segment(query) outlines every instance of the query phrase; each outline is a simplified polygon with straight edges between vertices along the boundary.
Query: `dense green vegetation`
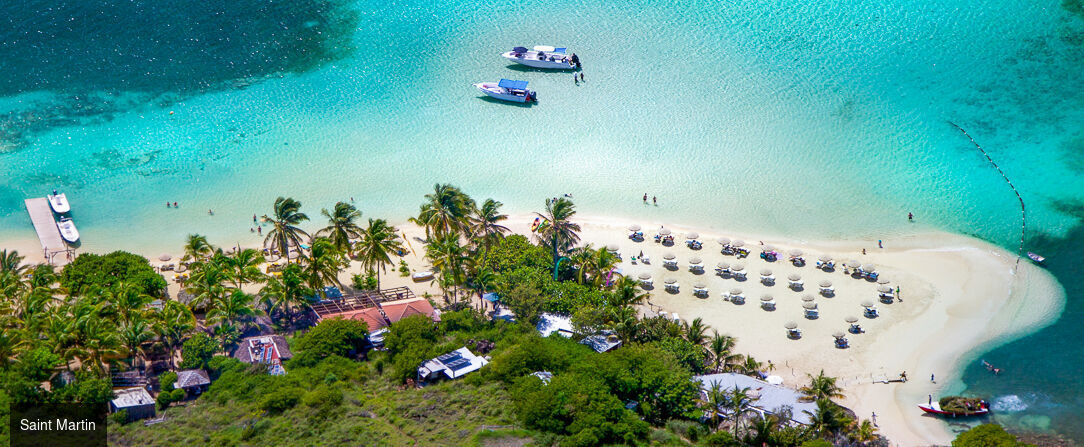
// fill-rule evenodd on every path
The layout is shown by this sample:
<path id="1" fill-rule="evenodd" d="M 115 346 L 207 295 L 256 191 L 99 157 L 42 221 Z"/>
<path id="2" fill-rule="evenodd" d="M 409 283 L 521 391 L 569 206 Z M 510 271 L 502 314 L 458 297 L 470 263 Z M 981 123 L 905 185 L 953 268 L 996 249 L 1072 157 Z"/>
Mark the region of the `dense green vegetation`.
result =
<path id="1" fill-rule="evenodd" d="M 612 273 L 619 261 L 612 253 L 579 243 L 574 204 L 565 198 L 547 201 L 542 229 L 532 238 L 507 234 L 500 202 L 489 199 L 480 204 L 452 185 L 436 185 L 412 220 L 425 228 L 429 239 L 423 251 L 435 270 L 444 312 L 438 324 L 421 315 L 395 322 L 384 341 L 385 350 L 365 352 L 367 328 L 355 320 L 329 320 L 308 328 L 308 304 L 329 285 L 343 287 L 337 276 L 354 261 L 363 268 L 353 281 L 356 288 L 374 288 L 403 247 L 396 229 L 378 218 L 361 223 L 361 212 L 343 201 L 321 212 L 329 224 L 311 235 L 300 226 L 309 219 L 295 199 L 279 198 L 265 217 L 267 250 L 222 251 L 201 235 L 190 235 L 183 251 L 190 276 L 183 286 L 187 300 L 166 299 L 160 309 L 148 305 L 163 294 L 161 277 L 142 259 L 130 254 L 82 255 L 58 274 L 49 266 L 26 267 L 17 253 L 4 251 L 0 257 L 0 376 L 0 402 L 28 405 L 50 401 L 102 402 L 110 397 L 108 374 L 157 360 L 175 368 L 206 368 L 215 381 L 196 401 L 171 387 L 176 375 L 162 374 L 158 403 L 167 420 L 156 425 L 129 424 L 111 428 L 111 442 L 118 445 L 175 445 L 195 442 L 216 445 L 313 445 L 355 443 L 441 445 L 488 444 L 506 437 L 546 445 L 656 444 L 730 446 L 807 446 L 835 443 L 886 445 L 870 421 L 856 421 L 831 400 L 843 397 L 833 378 L 817 374 L 802 391 L 818 404 L 810 426 L 790 425 L 788 411 L 762 417 L 753 410 L 757 400 L 749 389 L 700 389 L 691 376 L 711 372 L 761 373 L 774 367 L 733 351 L 735 339 L 697 320 L 685 323 L 640 316 L 636 308 L 649 297 L 635 281 Z M 225 356 L 260 316 L 267 316 L 288 339 L 295 356 L 285 364 L 286 376 L 267 375 L 265 367 L 245 365 Z M 417 369 L 422 361 L 464 346 L 492 360 L 487 366 L 458 380 L 416 387 Z M 533 327 L 542 312 L 569 314 L 580 336 L 542 338 Z M 486 292 L 496 292 L 518 321 L 492 320 L 475 303 Z M 603 330 L 623 340 L 621 348 L 601 354 L 578 342 L 580 337 Z M 293 259 L 275 275 L 264 274 L 265 257 Z M 66 369 L 73 372 L 71 380 L 58 380 Z M 490 432 L 486 425 L 508 426 Z"/>
<path id="2" fill-rule="evenodd" d="M 988 424 L 982 424 L 960 434 L 952 443 L 952 447 L 1035 447 L 1030 444 L 1024 443 L 1017 440 L 1017 437 L 1007 432 L 1000 425 L 986 423 Z"/>

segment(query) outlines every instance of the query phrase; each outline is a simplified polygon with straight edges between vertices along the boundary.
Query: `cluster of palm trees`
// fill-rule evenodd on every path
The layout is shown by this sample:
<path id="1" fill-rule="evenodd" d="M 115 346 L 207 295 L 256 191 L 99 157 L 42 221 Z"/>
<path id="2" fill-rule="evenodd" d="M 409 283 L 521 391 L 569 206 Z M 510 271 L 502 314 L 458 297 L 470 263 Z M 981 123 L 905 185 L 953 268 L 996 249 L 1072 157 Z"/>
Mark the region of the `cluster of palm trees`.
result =
<path id="1" fill-rule="evenodd" d="M 111 365 L 118 363 L 137 365 L 153 352 L 174 354 L 197 324 L 193 314 L 186 306 L 174 301 L 166 301 L 160 311 L 148 306 L 155 298 L 146 294 L 140 287 L 121 281 L 109 287 L 92 287 L 79 291 L 70 291 L 59 286 L 59 276 L 51 265 L 27 266 L 17 251 L 1 250 L 0 255 L 0 367 L 27 353 L 42 347 L 62 359 L 60 365 L 70 370 L 80 368 L 102 375 L 108 374 Z"/>
<path id="2" fill-rule="evenodd" d="M 490 247 L 511 231 L 501 223 L 507 219 L 507 215 L 501 213 L 502 202 L 487 198 L 480 205 L 457 187 L 446 184 L 436 184 L 432 193 L 427 194 L 417 216 L 409 220 L 425 229 L 427 240 L 425 256 L 431 263 L 438 276 L 437 280 L 447 302 L 457 302 L 463 288 L 467 287 L 481 295 L 491 288 L 492 272 L 485 268 Z"/>
<path id="3" fill-rule="evenodd" d="M 808 416 L 810 423 L 804 427 L 791 424 L 793 408 L 764 409 L 768 414 L 754 409 L 759 397 L 747 387 L 724 388 L 717 382 L 704 392 L 699 403 L 707 415 L 709 424 L 716 429 L 727 425 L 733 436 L 749 445 L 766 445 L 774 433 L 788 427 L 803 437 L 818 437 L 834 440 L 840 436 L 864 446 L 878 440 L 876 427 L 868 420 L 851 420 L 833 400 L 843 398 L 842 389 L 836 384 L 837 378 L 826 376 L 822 370 L 817 376 L 808 375 L 809 384 L 800 388 L 805 400 L 816 402 L 816 411 L 803 410 Z"/>

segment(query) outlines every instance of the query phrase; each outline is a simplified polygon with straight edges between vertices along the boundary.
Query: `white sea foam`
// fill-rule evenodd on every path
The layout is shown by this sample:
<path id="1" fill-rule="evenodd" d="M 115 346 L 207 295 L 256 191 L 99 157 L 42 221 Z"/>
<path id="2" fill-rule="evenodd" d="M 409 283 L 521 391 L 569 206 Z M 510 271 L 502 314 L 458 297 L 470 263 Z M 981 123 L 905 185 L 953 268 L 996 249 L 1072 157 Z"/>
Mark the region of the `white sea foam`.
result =
<path id="1" fill-rule="evenodd" d="M 1009 412 L 1018 412 L 1023 411 L 1029 407 L 1019 396 L 1015 395 L 1008 395 L 997 397 L 993 402 L 991 406 L 993 411 L 1002 413 Z"/>

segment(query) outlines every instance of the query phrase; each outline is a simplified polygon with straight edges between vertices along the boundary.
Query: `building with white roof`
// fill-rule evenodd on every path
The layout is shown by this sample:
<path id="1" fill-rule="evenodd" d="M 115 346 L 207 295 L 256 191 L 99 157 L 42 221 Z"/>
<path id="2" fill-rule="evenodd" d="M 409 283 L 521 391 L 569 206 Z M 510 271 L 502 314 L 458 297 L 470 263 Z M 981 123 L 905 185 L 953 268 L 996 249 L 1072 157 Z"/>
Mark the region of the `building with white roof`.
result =
<path id="1" fill-rule="evenodd" d="M 418 375 L 419 381 L 425 382 L 439 380 L 445 378 L 452 379 L 456 379 L 471 372 L 479 370 L 483 366 L 487 364 L 488 360 L 474 354 L 465 346 L 454 351 L 426 361 L 418 369 Z"/>
<path id="2" fill-rule="evenodd" d="M 774 385 L 746 375 L 731 373 L 721 373 L 708 375 L 694 376 L 693 380 L 698 381 L 703 392 L 707 392 L 715 383 L 723 390 L 730 390 L 736 388 L 749 388 L 750 392 L 758 398 L 751 403 L 751 408 L 762 415 L 769 414 L 777 414 L 780 409 L 788 406 L 791 410 L 791 421 L 808 426 L 811 422 L 811 414 L 815 414 L 817 407 L 815 402 L 803 401 L 803 394 L 795 390 L 779 385 Z"/>

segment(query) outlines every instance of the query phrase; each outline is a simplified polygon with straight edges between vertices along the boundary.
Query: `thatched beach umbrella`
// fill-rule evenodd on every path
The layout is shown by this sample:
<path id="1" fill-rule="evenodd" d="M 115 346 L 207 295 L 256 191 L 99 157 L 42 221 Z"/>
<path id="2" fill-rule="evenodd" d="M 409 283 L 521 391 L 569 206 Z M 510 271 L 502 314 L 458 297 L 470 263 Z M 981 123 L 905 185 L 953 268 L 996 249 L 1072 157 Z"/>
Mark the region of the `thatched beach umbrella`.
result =
<path id="1" fill-rule="evenodd" d="M 792 282 L 796 282 L 801 281 L 801 276 L 797 273 L 792 273 L 788 275 L 788 280 Z"/>
<path id="2" fill-rule="evenodd" d="M 801 300 L 804 302 L 811 302 L 815 300 L 815 297 L 812 295 L 810 294 L 806 294 L 802 296 Z"/>
<path id="3" fill-rule="evenodd" d="M 893 289 L 890 286 L 886 285 L 881 285 L 878 287 L 878 291 L 882 293 L 891 293 Z"/>
<path id="4" fill-rule="evenodd" d="M 607 244 L 606 247 L 607 251 L 615 253 L 619 251 L 619 246 L 616 244 Z"/>
<path id="5" fill-rule="evenodd" d="M 739 248 L 744 246 L 745 244 L 746 243 L 742 240 L 734 240 L 731 244 L 732 247 Z"/>
<path id="6" fill-rule="evenodd" d="M 861 263 L 857 260 L 853 259 L 846 261 L 846 266 L 850 268 L 859 268 Z"/>
<path id="7" fill-rule="evenodd" d="M 804 302 L 802 306 L 805 309 L 816 309 L 818 305 L 814 302 L 810 301 L 811 302 Z"/>
<path id="8" fill-rule="evenodd" d="M 772 271 L 769 269 L 763 269 L 762 271 L 761 269 L 760 275 L 763 277 L 768 277 L 772 276 Z"/>
<path id="9" fill-rule="evenodd" d="M 823 280 L 819 282 L 819 287 L 824 288 L 828 288 L 832 287 L 832 282 L 828 280 Z"/>
<path id="10" fill-rule="evenodd" d="M 702 259 L 698 257 L 691 257 L 689 261 L 691 265 L 698 265 L 702 263 Z"/>
<path id="11" fill-rule="evenodd" d="M 663 282 L 666 284 L 672 285 L 677 283 L 677 280 L 674 278 L 668 278 Z"/>
<path id="12" fill-rule="evenodd" d="M 164 253 L 158 257 L 159 260 L 164 262 L 172 259 L 172 255 Z"/>
<path id="13" fill-rule="evenodd" d="M 645 272 L 638 274 L 638 278 L 641 280 L 650 280 L 652 277 L 650 273 Z"/>
<path id="14" fill-rule="evenodd" d="M 859 321 L 858 317 L 852 316 L 847 316 L 846 318 L 845 316 L 845 321 L 852 324 L 857 322 L 858 321 Z"/>
<path id="15" fill-rule="evenodd" d="M 877 282 L 880 284 L 887 284 L 890 282 L 889 278 L 879 274 Z"/>
<path id="16" fill-rule="evenodd" d="M 699 238 L 699 234 L 695 232 L 690 232 L 686 234 L 686 239 L 691 240 L 695 240 Z"/>
<path id="17" fill-rule="evenodd" d="M 739 288 L 732 288 L 730 291 L 730 295 L 734 296 L 741 295 L 743 291 Z"/>
<path id="18" fill-rule="evenodd" d="M 704 283 L 700 282 L 696 283 L 694 283 L 693 287 L 696 289 L 706 289 L 707 287 L 708 286 Z"/>
<path id="19" fill-rule="evenodd" d="M 672 253 L 667 253 L 662 257 L 666 260 L 672 260 L 676 259 L 676 256 Z"/>
<path id="20" fill-rule="evenodd" d="M 792 321 L 789 321 L 784 324 L 785 329 L 791 330 L 796 329 L 798 326 L 796 322 Z"/>
<path id="21" fill-rule="evenodd" d="M 661 228 L 658 232 L 659 235 L 663 236 L 667 236 L 671 234 L 671 230 L 667 228 Z"/>
<path id="22" fill-rule="evenodd" d="M 867 300 L 866 300 L 861 303 L 861 305 L 862 307 L 869 308 L 873 307 L 874 305 L 873 301 Z"/>
<path id="23" fill-rule="evenodd" d="M 798 249 L 793 249 L 789 250 L 788 255 L 793 258 L 799 257 L 803 255 L 804 253 L 802 250 Z"/>
<path id="24" fill-rule="evenodd" d="M 732 267 L 732 271 L 736 272 L 740 272 L 744 271 L 744 265 L 740 263 L 737 263 Z"/>
<path id="25" fill-rule="evenodd" d="M 717 268 L 725 270 L 730 268 L 730 264 L 726 262 L 720 262 L 718 263 L 717 264 Z"/>
<path id="26" fill-rule="evenodd" d="M 837 331 L 832 334 L 832 335 L 834 338 L 839 339 L 845 337 L 845 335 L 843 332 Z"/>
<path id="27" fill-rule="evenodd" d="M 722 238 L 718 238 L 717 241 L 720 245 L 727 245 L 731 243 L 731 239 L 724 237 L 720 237 Z"/>
<path id="28" fill-rule="evenodd" d="M 762 295 L 760 299 L 763 302 L 770 302 L 774 300 L 773 296 L 768 294 L 764 294 L 766 295 Z"/>
<path id="29" fill-rule="evenodd" d="M 832 257 L 827 255 L 822 255 L 818 257 L 818 260 L 822 262 L 823 263 L 830 262 L 832 259 Z"/>
<path id="30" fill-rule="evenodd" d="M 767 252 L 775 251 L 775 247 L 771 245 L 764 245 L 761 249 L 761 251 L 766 253 Z"/>
<path id="31" fill-rule="evenodd" d="M 863 264 L 860 268 L 861 270 L 865 272 L 870 273 L 875 271 L 875 265 L 873 264 Z"/>
<path id="32" fill-rule="evenodd" d="M 628 227 L 628 230 L 634 232 L 639 231 L 641 230 L 641 226 L 637 224 L 633 224 Z"/>

